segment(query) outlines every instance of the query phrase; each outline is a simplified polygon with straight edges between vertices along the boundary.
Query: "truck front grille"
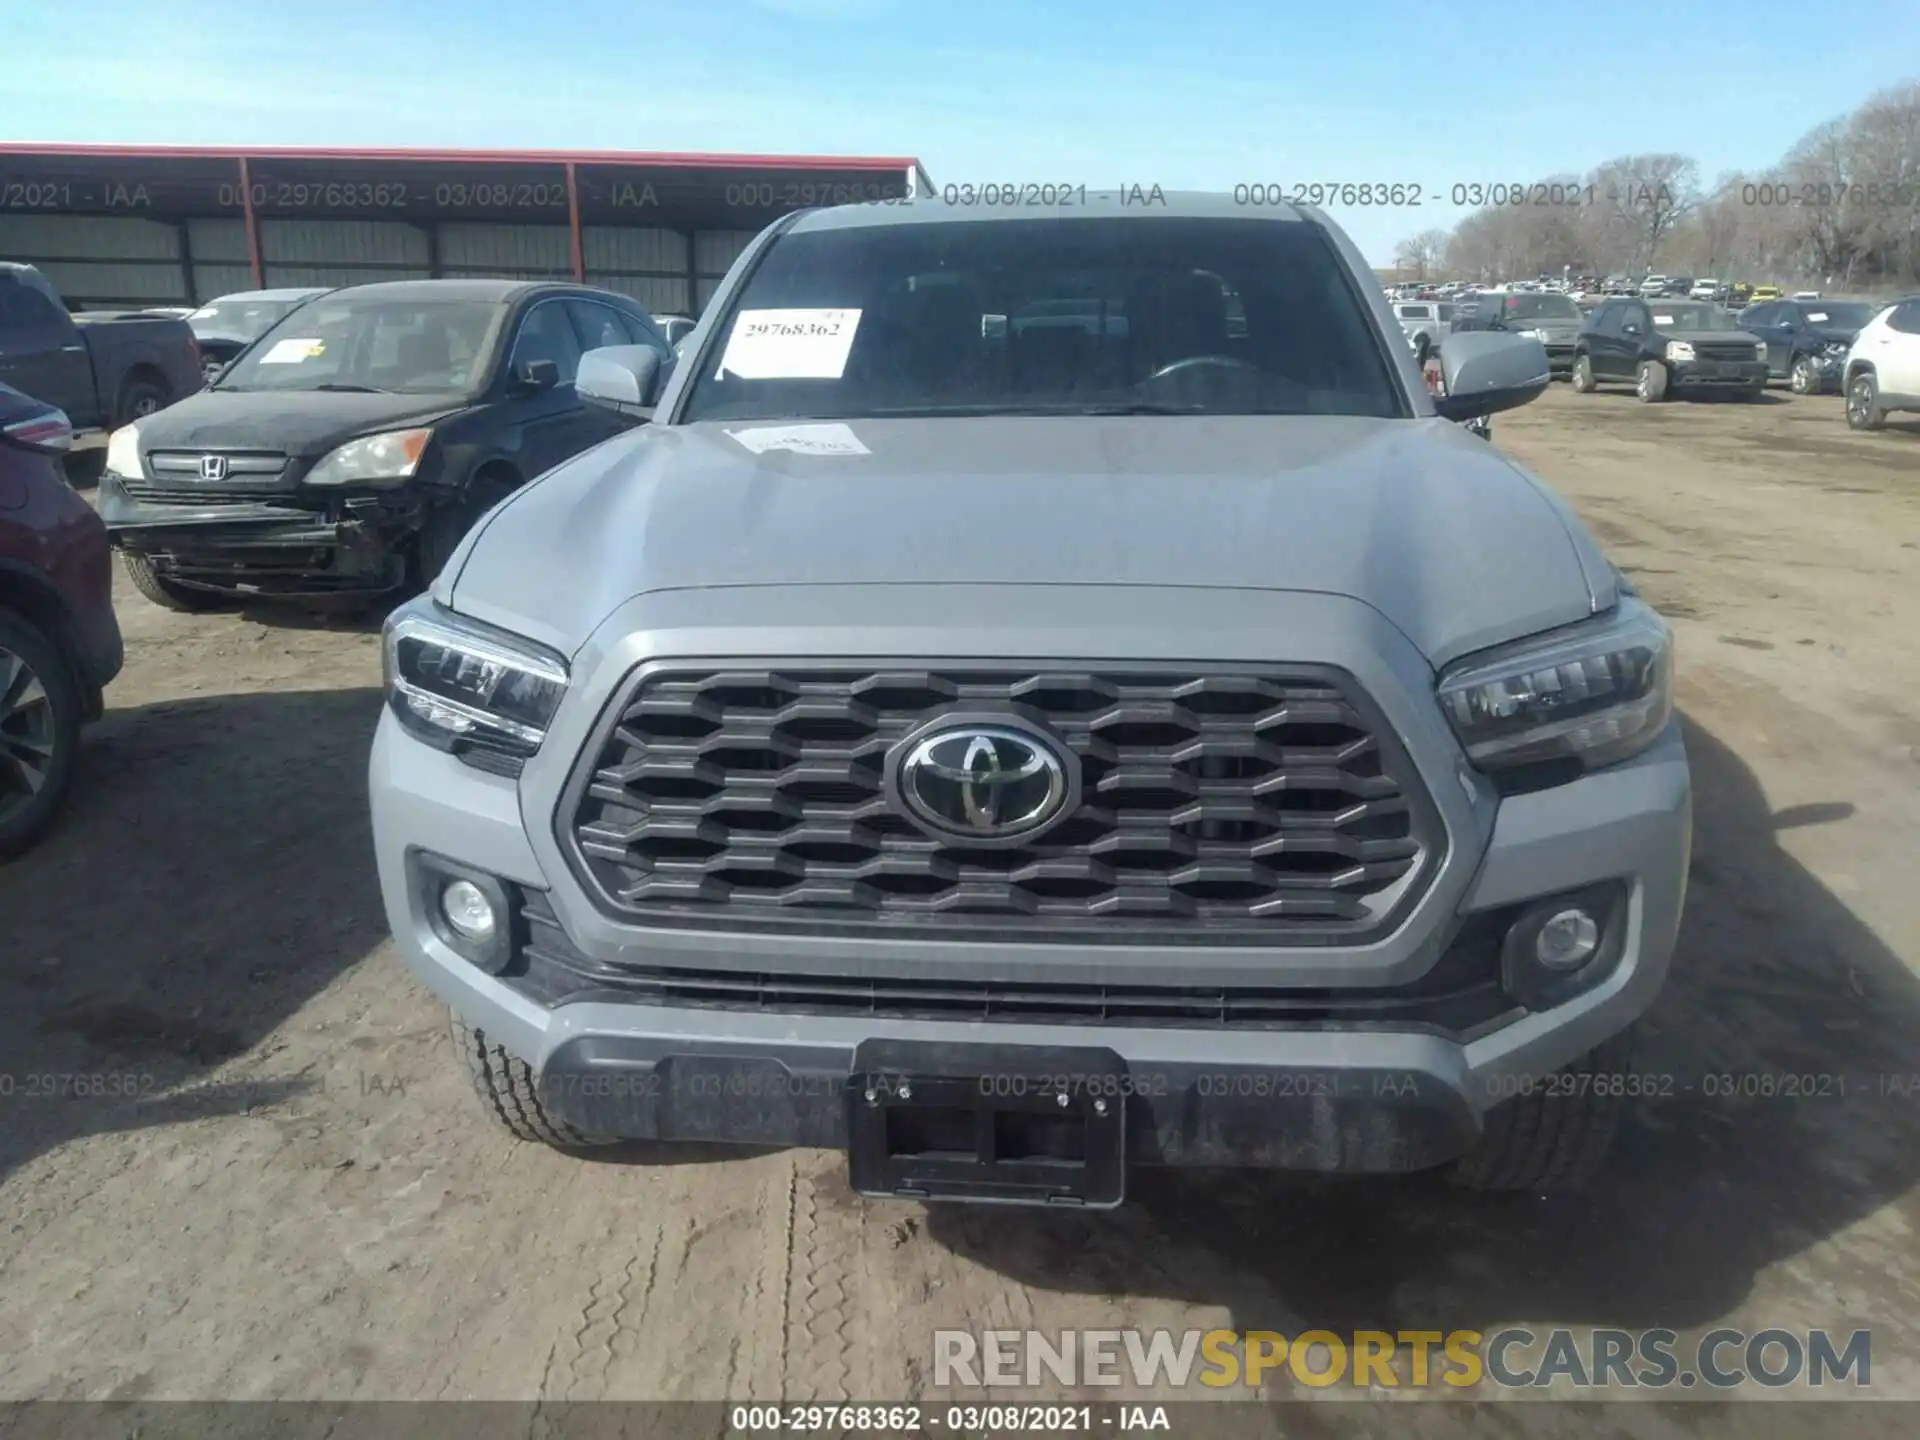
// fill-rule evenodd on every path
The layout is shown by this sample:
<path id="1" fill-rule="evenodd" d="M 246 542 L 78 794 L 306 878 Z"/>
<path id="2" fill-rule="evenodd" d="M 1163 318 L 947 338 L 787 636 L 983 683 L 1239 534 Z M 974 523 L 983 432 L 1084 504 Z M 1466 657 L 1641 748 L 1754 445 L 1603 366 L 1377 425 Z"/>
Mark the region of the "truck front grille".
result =
<path id="1" fill-rule="evenodd" d="M 680 927 L 806 929 L 817 933 L 1124 943 L 1171 932 L 1198 944 L 1353 944 L 1394 925 L 1437 865 L 1445 841 L 1436 811 L 1390 728 L 1348 676 L 1325 668 L 1032 668 L 889 665 L 823 667 L 744 664 L 733 668 L 648 667 L 632 681 L 576 773 L 561 829 L 588 890 L 612 917 Z M 1012 713 L 1051 732 L 1081 765 L 1082 803 L 1070 817 L 1029 844 L 994 849 L 929 836 L 893 808 L 882 787 L 887 752 L 924 723 L 960 711 Z"/>
<path id="2" fill-rule="evenodd" d="M 1725 362 L 1752 362 L 1755 358 L 1755 346 L 1750 342 L 1696 342 L 1694 346 L 1696 358 L 1706 361 Z"/>

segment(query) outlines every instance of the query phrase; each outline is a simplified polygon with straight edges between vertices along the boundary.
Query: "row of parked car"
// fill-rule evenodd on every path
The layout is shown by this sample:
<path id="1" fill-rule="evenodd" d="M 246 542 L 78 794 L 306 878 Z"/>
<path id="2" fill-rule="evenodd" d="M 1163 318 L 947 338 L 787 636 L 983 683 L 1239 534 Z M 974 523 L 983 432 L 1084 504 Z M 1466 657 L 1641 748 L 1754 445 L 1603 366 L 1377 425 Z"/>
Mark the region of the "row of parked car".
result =
<path id="1" fill-rule="evenodd" d="M 1607 383 L 1630 383 L 1645 402 L 1716 392 L 1752 399 L 1778 380 L 1800 395 L 1844 391 L 1847 421 L 1856 429 L 1879 429 L 1890 412 L 1920 409 L 1920 296 L 1879 305 L 1809 296 L 1765 301 L 1734 312 L 1705 300 L 1664 296 L 1613 295 L 1585 307 L 1568 294 L 1535 291 L 1464 293 L 1459 300 L 1394 301 L 1394 309 L 1412 348 L 1423 362 L 1453 333 L 1476 330 L 1507 330 L 1532 335 L 1546 346 L 1553 375 L 1569 379 L 1576 391 L 1587 394 Z"/>
<path id="2" fill-rule="evenodd" d="M 33 266 L 0 265 L 0 856 L 20 850 L 49 823 L 68 784 L 82 724 L 101 713 L 103 691 L 122 665 L 122 646 L 111 603 L 113 549 L 141 594 L 170 610 L 200 612 L 258 596 L 357 607 L 429 583 L 479 516 L 527 479 L 646 417 L 583 401 L 573 382 L 585 352 L 612 347 L 664 369 L 696 322 L 686 316 L 656 318 L 627 295 L 583 285 L 478 279 L 405 281 L 337 289 L 268 290 L 227 296 L 184 314 L 149 311 L 75 315 Z M 100 429 L 109 431 L 95 507 L 68 482 L 85 471 L 74 445 Z"/>

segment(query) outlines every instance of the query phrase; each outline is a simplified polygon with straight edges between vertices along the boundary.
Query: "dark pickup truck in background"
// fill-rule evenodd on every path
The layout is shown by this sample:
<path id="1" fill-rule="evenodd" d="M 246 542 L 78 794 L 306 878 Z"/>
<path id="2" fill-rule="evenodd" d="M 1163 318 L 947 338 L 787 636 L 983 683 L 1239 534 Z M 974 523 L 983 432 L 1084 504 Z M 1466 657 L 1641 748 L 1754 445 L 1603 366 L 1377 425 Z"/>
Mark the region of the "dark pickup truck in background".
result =
<path id="1" fill-rule="evenodd" d="M 203 386 L 202 361 L 193 330 L 183 319 L 70 315 L 53 286 L 32 266 L 0 261 L 0 381 L 65 412 L 75 431 L 108 430 L 158 410 Z"/>

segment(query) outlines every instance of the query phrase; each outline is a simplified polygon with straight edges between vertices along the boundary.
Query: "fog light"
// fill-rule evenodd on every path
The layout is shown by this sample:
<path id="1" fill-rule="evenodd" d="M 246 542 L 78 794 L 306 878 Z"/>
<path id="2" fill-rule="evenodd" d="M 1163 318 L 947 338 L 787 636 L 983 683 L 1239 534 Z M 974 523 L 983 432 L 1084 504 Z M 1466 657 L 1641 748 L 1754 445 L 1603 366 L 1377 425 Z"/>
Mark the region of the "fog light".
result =
<path id="1" fill-rule="evenodd" d="M 1599 923 L 1586 910 L 1569 908 L 1556 912 L 1542 924 L 1535 938 L 1535 957 L 1542 966 L 1557 971 L 1571 970 L 1583 964 L 1595 954 L 1599 941 Z"/>
<path id="2" fill-rule="evenodd" d="M 462 938 L 485 945 L 492 940 L 498 928 L 493 906 L 479 887 L 467 880 L 456 879 L 447 884 L 441 894 L 441 910 L 448 926 Z"/>

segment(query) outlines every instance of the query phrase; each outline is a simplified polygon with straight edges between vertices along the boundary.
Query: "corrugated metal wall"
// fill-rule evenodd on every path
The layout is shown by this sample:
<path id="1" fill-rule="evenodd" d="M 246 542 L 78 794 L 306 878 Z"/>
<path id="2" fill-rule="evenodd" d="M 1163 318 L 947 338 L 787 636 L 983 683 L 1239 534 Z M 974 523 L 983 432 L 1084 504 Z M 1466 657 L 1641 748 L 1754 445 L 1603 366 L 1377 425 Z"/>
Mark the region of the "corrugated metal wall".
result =
<path id="1" fill-rule="evenodd" d="M 695 233 L 696 305 L 703 310 L 734 261 L 759 232 L 755 231 L 703 231 Z M 698 314 L 698 310 L 684 313 Z"/>
<path id="2" fill-rule="evenodd" d="M 98 217 L 60 214 L 0 213 L 0 258 L 35 264 L 63 295 L 90 298 L 113 304 L 186 304 L 188 300 L 178 229 L 169 224 L 138 217 Z"/>
<path id="3" fill-rule="evenodd" d="M 425 231 L 408 223 L 370 220 L 262 219 L 259 224 L 265 286 L 352 285 L 430 276 L 430 249 Z"/>
<path id="4" fill-rule="evenodd" d="M 690 247 L 688 237 L 682 232 L 663 228 L 583 226 L 582 247 L 586 282 L 629 295 L 655 314 L 689 314 Z"/>
<path id="5" fill-rule="evenodd" d="M 142 218 L 0 213 L 0 257 L 37 264 L 63 294 L 89 304 L 187 304 L 254 287 L 244 221 L 238 218 L 194 218 L 185 223 L 185 254 L 179 226 Z M 398 221 L 261 218 L 259 230 L 266 286 L 351 285 L 434 275 L 569 278 L 572 273 L 571 237 L 567 225 L 447 221 L 430 228 Z M 582 248 L 587 282 L 628 294 L 657 314 L 697 314 L 756 231 L 682 231 L 656 227 L 584 226 Z"/>
<path id="6" fill-rule="evenodd" d="M 194 297 L 201 302 L 226 294 L 255 289 L 249 258 L 244 220 L 237 218 L 194 218 L 187 222 L 188 244 L 191 255 Z"/>
<path id="7" fill-rule="evenodd" d="M 572 278 L 571 233 L 567 225 L 538 225 L 480 222 L 448 222 L 437 226 L 439 273 L 449 276 L 502 276 L 531 279 Z"/>

